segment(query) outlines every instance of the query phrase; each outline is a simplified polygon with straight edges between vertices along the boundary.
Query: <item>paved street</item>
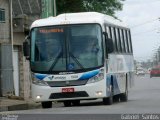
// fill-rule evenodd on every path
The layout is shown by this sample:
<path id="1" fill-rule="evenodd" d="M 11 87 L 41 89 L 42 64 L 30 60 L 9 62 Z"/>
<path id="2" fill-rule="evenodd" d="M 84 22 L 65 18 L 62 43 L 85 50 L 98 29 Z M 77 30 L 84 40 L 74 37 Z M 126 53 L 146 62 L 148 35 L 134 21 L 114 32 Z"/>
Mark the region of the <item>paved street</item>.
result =
<path id="1" fill-rule="evenodd" d="M 160 99 L 160 78 L 149 78 L 149 75 L 144 75 L 146 76 L 135 76 L 135 85 L 131 92 L 129 94 L 129 101 L 124 103 L 120 102 L 115 103 L 112 105 L 111 106 L 103 105 L 101 100 L 91 101 L 86 101 L 82 103 L 81 102 L 81 106 L 75 107 L 63 107 L 63 104 L 59 103 L 57 104 L 53 104 L 53 108 L 49 109 L 45 109 L 39 108 L 35 110 L 35 109 L 30 110 L 9 112 L 7 113 L 24 114 L 42 114 L 40 113 L 49 114 L 47 113 L 52 114 L 115 114 L 140 113 L 160 113 L 160 103 L 159 105 Z"/>

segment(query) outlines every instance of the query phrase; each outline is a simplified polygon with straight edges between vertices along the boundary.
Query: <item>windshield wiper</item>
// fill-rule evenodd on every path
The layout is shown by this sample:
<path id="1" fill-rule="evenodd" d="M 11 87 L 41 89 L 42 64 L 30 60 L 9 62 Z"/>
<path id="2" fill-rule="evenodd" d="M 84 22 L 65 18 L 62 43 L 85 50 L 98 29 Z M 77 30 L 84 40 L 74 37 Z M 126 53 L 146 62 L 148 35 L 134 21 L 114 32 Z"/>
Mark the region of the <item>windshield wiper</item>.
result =
<path id="1" fill-rule="evenodd" d="M 79 62 L 77 58 L 70 52 L 69 53 L 69 54 L 78 65 L 83 69 L 84 69 L 83 65 Z"/>
<path id="2" fill-rule="evenodd" d="M 62 51 L 60 51 L 56 58 L 53 62 L 49 70 L 50 71 L 52 71 L 55 66 L 60 58 L 61 58 L 62 54 Z"/>

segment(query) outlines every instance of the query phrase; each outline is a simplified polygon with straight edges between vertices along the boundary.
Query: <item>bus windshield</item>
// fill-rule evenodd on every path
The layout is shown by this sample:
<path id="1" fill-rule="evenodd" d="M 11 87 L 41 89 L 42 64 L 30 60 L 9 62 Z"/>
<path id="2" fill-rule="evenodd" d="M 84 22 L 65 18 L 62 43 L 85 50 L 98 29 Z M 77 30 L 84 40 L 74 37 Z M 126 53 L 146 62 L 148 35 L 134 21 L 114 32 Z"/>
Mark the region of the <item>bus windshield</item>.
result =
<path id="1" fill-rule="evenodd" d="M 41 27 L 32 29 L 31 36 L 31 67 L 32 71 L 49 73 L 60 72 L 65 72 L 79 70 L 84 70 L 86 69 L 99 67 L 103 65 L 103 57 L 102 36 L 102 31 L 100 25 L 96 24 L 84 24 L 82 25 L 75 25 L 57 26 Z"/>

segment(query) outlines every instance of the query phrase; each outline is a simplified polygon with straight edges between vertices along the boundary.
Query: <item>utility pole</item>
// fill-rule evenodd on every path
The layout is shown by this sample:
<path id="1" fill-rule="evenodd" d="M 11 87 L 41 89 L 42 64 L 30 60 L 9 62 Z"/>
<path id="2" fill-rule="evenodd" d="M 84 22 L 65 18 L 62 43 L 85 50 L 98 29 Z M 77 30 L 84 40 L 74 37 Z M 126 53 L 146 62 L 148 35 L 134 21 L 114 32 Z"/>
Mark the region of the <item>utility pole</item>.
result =
<path id="1" fill-rule="evenodd" d="M 46 18 L 52 16 L 56 16 L 56 10 L 57 12 L 56 7 L 56 0 L 43 0 L 41 1 L 42 9 L 41 18 Z"/>
<path id="2" fill-rule="evenodd" d="M 56 4 L 56 0 L 54 0 L 54 6 L 53 4 L 54 8 L 54 16 L 58 15 L 57 14 L 57 9 Z"/>
<path id="3" fill-rule="evenodd" d="M 11 40 L 10 38 L 11 42 L 10 40 L 11 46 L 11 55 L 12 63 L 11 61 L 12 65 L 12 69 L 11 67 L 12 71 L 12 76 L 13 84 L 13 88 L 12 95 L 14 93 L 15 95 L 15 91 L 14 78 L 14 70 L 13 66 L 14 62 L 13 60 L 14 60 L 13 54 L 14 50 L 13 39 L 13 19 L 12 15 L 13 11 L 13 0 L 9 0 L 10 8 L 10 36 Z"/>

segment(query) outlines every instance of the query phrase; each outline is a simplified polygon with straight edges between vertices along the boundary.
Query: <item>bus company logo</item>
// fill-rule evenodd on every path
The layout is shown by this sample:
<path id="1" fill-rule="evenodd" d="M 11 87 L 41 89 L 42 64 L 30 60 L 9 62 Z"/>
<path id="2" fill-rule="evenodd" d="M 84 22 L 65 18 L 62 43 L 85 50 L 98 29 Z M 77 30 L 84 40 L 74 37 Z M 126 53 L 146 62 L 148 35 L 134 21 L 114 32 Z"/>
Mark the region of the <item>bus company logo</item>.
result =
<path id="1" fill-rule="evenodd" d="M 56 76 L 58 77 L 54 77 L 54 79 L 66 80 L 66 77 L 64 76 Z"/>
<path id="2" fill-rule="evenodd" d="M 55 77 L 53 76 L 50 76 L 48 77 L 50 81 L 51 80 Z"/>

